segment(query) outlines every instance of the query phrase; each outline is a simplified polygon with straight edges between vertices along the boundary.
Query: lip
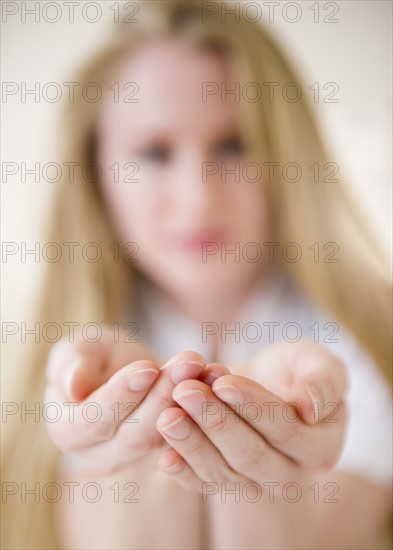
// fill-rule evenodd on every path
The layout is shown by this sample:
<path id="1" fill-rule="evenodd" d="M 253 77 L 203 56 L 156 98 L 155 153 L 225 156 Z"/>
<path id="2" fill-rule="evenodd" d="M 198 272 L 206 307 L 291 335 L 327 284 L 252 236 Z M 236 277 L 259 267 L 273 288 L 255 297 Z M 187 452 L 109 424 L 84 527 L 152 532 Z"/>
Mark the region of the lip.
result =
<path id="1" fill-rule="evenodd" d="M 200 251 L 205 243 L 209 243 L 212 242 L 216 243 L 220 242 L 224 240 L 224 231 L 216 229 L 202 229 L 196 231 L 181 233 L 175 235 L 173 241 L 177 247 L 186 251 Z"/>

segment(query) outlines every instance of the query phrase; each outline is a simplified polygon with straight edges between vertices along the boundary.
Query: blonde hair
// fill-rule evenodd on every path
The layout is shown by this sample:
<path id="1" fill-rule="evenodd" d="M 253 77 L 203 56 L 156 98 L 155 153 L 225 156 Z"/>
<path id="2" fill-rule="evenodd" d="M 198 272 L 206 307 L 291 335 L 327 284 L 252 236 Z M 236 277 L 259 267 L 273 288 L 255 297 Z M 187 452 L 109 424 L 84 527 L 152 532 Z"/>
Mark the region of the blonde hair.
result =
<path id="1" fill-rule="evenodd" d="M 356 338 L 365 351 L 373 358 L 388 380 L 391 380 L 391 357 L 390 338 L 392 321 L 390 306 L 391 287 L 382 255 L 349 197 L 343 183 L 314 182 L 312 172 L 304 170 L 299 182 L 277 181 L 267 184 L 273 239 L 281 243 L 297 242 L 304 251 L 313 243 L 338 243 L 340 251 L 340 261 L 336 263 L 315 262 L 312 254 L 295 263 L 286 262 L 281 265 L 314 299 L 332 313 Z M 82 178 L 72 183 L 65 178 L 58 183 L 47 233 L 48 241 L 58 242 L 99 243 L 103 254 L 99 262 L 71 263 L 65 259 L 48 265 L 41 292 L 36 320 L 41 323 L 76 321 L 82 324 L 92 322 L 107 324 L 119 321 L 119 313 L 132 281 L 132 271 L 120 253 L 119 261 L 115 262 L 111 248 L 116 236 L 96 183 Z M 111 42 L 73 81 L 106 83 L 115 74 L 122 57 L 151 37 L 180 35 L 196 45 L 214 46 L 228 54 L 239 82 L 272 82 L 286 83 L 300 81 L 266 32 L 260 26 L 243 20 L 222 22 L 219 11 L 202 19 L 201 2 L 176 1 L 143 3 L 143 19 L 137 25 L 117 24 Z M 254 159 L 284 163 L 295 161 L 303 168 L 318 162 L 321 167 L 332 160 L 327 156 L 310 107 L 303 96 L 299 101 L 241 102 L 244 135 Z M 59 453 L 48 436 L 43 422 L 22 424 L 16 417 L 4 426 L 3 482 L 25 483 L 30 489 L 37 481 L 42 485 L 55 480 Z M 51 504 L 44 499 L 39 502 L 22 503 L 11 497 L 3 509 L 2 544 L 4 548 L 61 548 L 55 531 Z M 68 136 L 63 159 L 84 165 L 94 160 L 95 142 L 95 124 L 100 103 L 85 103 L 79 98 L 67 105 L 63 129 Z M 15 380 L 10 395 L 16 403 L 42 403 L 45 384 L 45 367 L 51 343 L 42 342 L 31 346 L 15 372 Z"/>

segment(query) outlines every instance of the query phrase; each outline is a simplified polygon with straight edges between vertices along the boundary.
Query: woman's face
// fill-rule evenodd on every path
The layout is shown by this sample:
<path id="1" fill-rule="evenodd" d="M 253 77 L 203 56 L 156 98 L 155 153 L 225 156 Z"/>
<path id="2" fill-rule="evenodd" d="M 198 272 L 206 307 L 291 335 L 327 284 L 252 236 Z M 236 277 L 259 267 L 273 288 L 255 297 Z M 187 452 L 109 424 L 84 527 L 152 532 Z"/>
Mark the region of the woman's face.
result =
<path id="1" fill-rule="evenodd" d="M 121 241 L 136 243 L 138 250 L 136 267 L 172 295 L 184 301 L 217 306 L 222 301 L 239 299 L 261 271 L 261 261 L 252 262 L 257 249 L 248 243 L 262 244 L 267 236 L 267 215 L 261 182 L 247 181 L 247 175 L 243 168 L 247 161 L 239 132 L 239 111 L 234 94 L 217 93 L 203 98 L 203 90 L 207 83 L 216 83 L 220 89 L 234 90 L 235 82 L 224 59 L 215 52 L 193 50 L 185 43 L 174 39 L 146 44 L 127 59 L 118 77 L 118 98 L 114 92 L 106 98 L 98 127 L 98 158 L 104 174 L 102 184 L 104 196 Z"/>

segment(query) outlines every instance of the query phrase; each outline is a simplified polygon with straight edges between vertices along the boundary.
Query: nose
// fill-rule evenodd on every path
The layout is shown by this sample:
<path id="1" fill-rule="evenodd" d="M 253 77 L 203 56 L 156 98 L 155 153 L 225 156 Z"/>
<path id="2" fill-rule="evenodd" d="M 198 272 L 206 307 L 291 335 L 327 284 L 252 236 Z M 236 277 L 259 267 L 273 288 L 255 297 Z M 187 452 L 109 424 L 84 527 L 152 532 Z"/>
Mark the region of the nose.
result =
<path id="1" fill-rule="evenodd" d="M 190 215 L 200 217 L 204 217 L 213 213 L 222 203 L 224 193 L 218 175 L 218 168 L 213 162 L 209 161 L 208 157 L 202 150 L 189 150 L 182 155 L 178 163 L 174 176 L 174 183 L 175 199 L 176 205 L 184 210 Z M 210 173 L 206 176 L 206 167 L 209 166 Z"/>

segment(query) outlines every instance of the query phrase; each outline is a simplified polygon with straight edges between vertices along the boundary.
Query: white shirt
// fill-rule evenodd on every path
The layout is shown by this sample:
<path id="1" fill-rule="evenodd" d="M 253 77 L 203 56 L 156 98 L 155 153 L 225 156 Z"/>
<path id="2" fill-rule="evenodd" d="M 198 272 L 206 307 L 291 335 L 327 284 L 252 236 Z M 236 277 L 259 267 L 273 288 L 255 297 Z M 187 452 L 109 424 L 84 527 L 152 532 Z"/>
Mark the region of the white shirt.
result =
<path id="1" fill-rule="evenodd" d="M 212 342 L 209 331 L 220 330 L 222 338 L 217 360 L 231 370 L 235 365 L 246 361 L 272 341 L 294 341 L 300 337 L 306 337 L 317 342 L 342 359 L 348 373 L 349 387 L 347 398 L 349 416 L 346 441 L 340 459 L 334 469 L 356 474 L 378 484 L 384 485 L 392 483 L 392 399 L 389 387 L 379 369 L 348 332 L 344 331 L 333 318 L 316 306 L 292 284 L 281 277 L 271 281 L 267 290 L 261 283 L 237 316 L 238 321 L 230 327 L 234 332 L 224 334 L 220 326 L 207 322 L 202 325 L 193 321 L 177 310 L 173 303 L 157 287 L 137 277 L 132 318 L 139 326 L 138 338 L 156 356 L 165 361 L 180 351 L 191 350 L 201 353 L 208 363 L 213 361 Z"/>

